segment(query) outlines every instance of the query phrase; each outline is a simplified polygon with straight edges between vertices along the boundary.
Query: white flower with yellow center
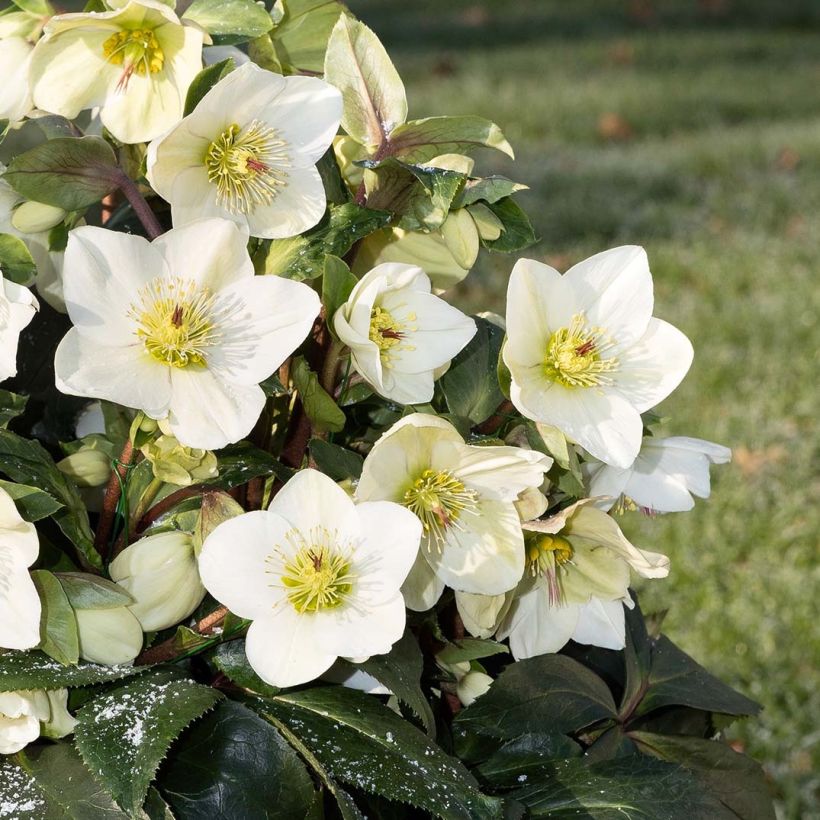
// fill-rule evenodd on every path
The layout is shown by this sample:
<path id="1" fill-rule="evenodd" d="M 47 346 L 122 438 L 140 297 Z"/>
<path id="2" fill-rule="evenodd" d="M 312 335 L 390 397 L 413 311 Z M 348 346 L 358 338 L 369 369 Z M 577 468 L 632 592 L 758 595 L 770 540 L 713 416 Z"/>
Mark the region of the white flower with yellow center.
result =
<path id="1" fill-rule="evenodd" d="M 184 24 L 167 4 L 156 0 L 131 0 L 126 3 L 110 3 L 119 7 L 111 11 L 57 15 L 49 20 L 31 58 L 30 78 L 34 103 L 40 109 L 74 119 L 82 110 L 99 107 L 102 123 L 116 139 L 126 143 L 146 142 L 162 134 L 182 117 L 188 87 L 202 67 L 202 47 L 206 35 L 198 27 Z"/>
<path id="2" fill-rule="evenodd" d="M 731 449 L 702 439 L 686 437 L 655 438 L 647 437 L 643 441 L 639 455 L 631 466 L 625 469 L 610 466 L 597 461 L 586 461 L 582 466 L 590 496 L 598 497 L 596 505 L 605 510 L 614 508 L 616 512 L 638 509 L 651 513 L 661 513 L 687 511 L 694 507 L 694 496 L 707 499 L 710 494 L 710 465 L 728 463 L 731 459 Z"/>
<path id="3" fill-rule="evenodd" d="M 642 434 L 641 414 L 665 398 L 681 382 L 693 359 L 692 345 L 685 335 L 668 323 L 651 316 L 654 304 L 652 279 L 644 250 L 633 245 L 602 252 L 572 267 L 564 276 L 549 266 L 530 260 L 519 260 L 510 277 L 507 301 L 507 339 L 502 356 L 512 376 L 511 400 L 525 417 L 556 427 L 599 460 L 618 467 L 629 467 L 639 452 Z"/>
<path id="4" fill-rule="evenodd" d="M 446 585 L 461 592 L 497 595 L 515 587 L 524 572 L 524 543 L 520 520 L 514 502 L 526 487 L 539 487 L 552 460 L 535 451 L 505 446 L 469 446 L 449 422 L 435 416 L 417 413 L 398 421 L 378 440 L 366 458 L 355 496 L 360 501 L 387 500 L 402 504 L 421 520 L 424 532 L 421 551 L 404 589 L 408 607 L 422 612 L 435 604 Z"/>
<path id="5" fill-rule="evenodd" d="M 516 660 L 558 651 L 570 640 L 612 649 L 623 649 L 625 638 L 624 606 L 634 606 L 629 595 L 630 567 L 644 578 L 662 578 L 668 574 L 669 561 L 666 556 L 642 550 L 631 544 L 608 514 L 590 505 L 590 499 L 583 499 L 546 520 L 525 523 L 527 570 L 516 597 L 503 619 L 497 633 L 498 640 L 509 637 L 511 650 Z"/>
<path id="6" fill-rule="evenodd" d="M 38 308 L 37 301 L 28 289 L 4 278 L 0 269 L 0 382 L 17 374 L 17 353 L 20 333 L 32 320 Z"/>
<path id="7" fill-rule="evenodd" d="M 74 326 L 59 344 L 55 358 L 56 385 L 65 393 L 109 400 L 142 411 L 155 420 L 168 416 L 168 427 L 180 443 L 193 448 L 218 449 L 249 434 L 264 405 L 265 394 L 258 384 L 274 372 L 305 338 L 321 305 L 317 294 L 304 284 L 273 276 L 256 276 L 246 248 L 247 236 L 232 222 L 212 218 L 167 232 L 151 243 L 140 237 L 94 227 L 77 228 L 69 234 L 64 279 L 66 306 Z"/>
<path id="8" fill-rule="evenodd" d="M 475 335 L 476 326 L 473 320 L 431 293 L 431 283 L 424 271 L 416 266 L 397 263 L 385 263 L 374 268 L 357 283 L 345 304 L 336 311 L 333 320 L 334 328 L 341 341 L 349 347 L 353 367 L 380 395 L 403 404 L 418 404 L 430 401 L 433 396 L 436 371 L 448 363 Z"/>
<path id="9" fill-rule="evenodd" d="M 275 496 L 268 510 L 247 513 L 220 524 L 206 539 L 199 557 L 200 576 L 208 592 L 238 616 L 252 620 L 244 647 L 250 664 L 260 677 L 274 686 L 291 686 L 311 681 L 329 669 L 338 656 L 359 659 L 388 652 L 401 637 L 405 626 L 405 606 L 400 590 L 418 552 L 421 529 L 418 519 L 397 505 L 383 502 L 355 504 L 343 490 L 324 474 L 308 469 L 297 473 Z"/>
<path id="10" fill-rule="evenodd" d="M 12 499 L 5 490 L 0 489 L 0 647 L 10 649 L 29 649 L 37 646 L 40 641 L 40 627 L 41 605 L 36 589 L 27 568 L 36 561 L 39 554 L 39 542 L 35 527 L 21 518 Z"/>
<path id="11" fill-rule="evenodd" d="M 317 78 L 297 76 L 284 77 L 247 62 L 216 84 L 203 98 L 193 111 L 168 133 L 148 146 L 148 179 L 156 192 L 170 203 L 175 227 L 203 217 L 218 216 L 235 221 L 255 237 L 280 238 L 295 236 L 316 225 L 325 212 L 326 196 L 316 164 L 338 131 L 342 105 L 339 90 Z"/>
<path id="12" fill-rule="evenodd" d="M 13 123 L 23 118 L 32 110 L 33 105 L 29 83 L 29 70 L 33 48 L 32 44 L 22 37 L 9 37 L 0 40 L 0 75 L 3 79 L 0 85 L 0 119 L 8 120 Z"/>

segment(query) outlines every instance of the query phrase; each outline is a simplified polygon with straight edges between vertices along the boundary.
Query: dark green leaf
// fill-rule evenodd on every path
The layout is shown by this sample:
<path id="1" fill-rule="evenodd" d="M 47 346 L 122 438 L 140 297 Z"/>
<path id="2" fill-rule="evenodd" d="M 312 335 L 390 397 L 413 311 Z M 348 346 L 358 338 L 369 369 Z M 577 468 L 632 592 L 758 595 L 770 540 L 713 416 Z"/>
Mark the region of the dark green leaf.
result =
<path id="1" fill-rule="evenodd" d="M 281 693 L 265 703 L 265 709 L 289 726 L 304 742 L 333 778 L 389 799 L 414 805 L 446 820 L 479 820 L 498 816 L 499 802 L 480 793 L 475 781 L 458 760 L 448 756 L 421 732 L 372 697 L 344 687 L 336 686 Z"/>
<path id="2" fill-rule="evenodd" d="M 475 424 L 479 424 L 491 416 L 505 399 L 497 382 L 495 369 L 504 336 L 504 331 L 483 318 L 476 318 L 477 330 L 471 341 L 453 360 L 449 369 L 440 380 L 449 411 L 454 414 L 468 418 Z"/>
<path id="3" fill-rule="evenodd" d="M 251 0 L 195 0 L 183 15 L 183 19 L 193 21 L 206 30 L 209 34 L 221 36 L 233 36 L 232 42 L 239 42 L 261 36 L 272 28 L 273 22 L 263 5 L 259 5 Z"/>
<path id="4" fill-rule="evenodd" d="M 121 177 L 113 150 L 102 138 L 87 136 L 78 139 L 63 137 L 49 140 L 15 157 L 11 162 L 3 178 L 20 194 L 28 199 L 63 208 L 68 211 L 82 210 L 98 202 L 117 188 Z"/>
<path id="5" fill-rule="evenodd" d="M 10 421 L 23 413 L 27 403 L 28 397 L 4 390 L 0 390 L 0 428 L 5 429 Z"/>
<path id="6" fill-rule="evenodd" d="M 347 449 L 314 437 L 309 444 L 311 456 L 320 470 L 336 481 L 341 481 L 347 479 L 358 479 L 361 474 L 364 459 L 359 454 Z"/>
<path id="7" fill-rule="evenodd" d="M 718 741 L 692 737 L 660 735 L 643 732 L 631 732 L 630 736 L 644 752 L 664 760 L 682 765 L 694 773 L 729 811 L 730 815 L 747 820 L 773 820 L 775 815 L 772 803 L 771 793 L 759 764 Z"/>
<path id="8" fill-rule="evenodd" d="M 581 760 L 556 761 L 551 770 L 551 776 L 534 785 L 513 792 L 512 797 L 527 805 L 531 817 L 568 818 L 582 817 L 597 820 L 685 820 L 692 818 L 723 820 L 719 805 L 707 794 L 694 776 L 681 767 L 658 762 L 642 756 L 633 756 L 586 767 Z"/>
<path id="9" fill-rule="evenodd" d="M 465 115 L 463 116 L 439 116 L 418 120 L 413 120 L 397 126 L 390 135 L 390 151 L 392 155 L 401 156 L 406 162 L 423 163 L 443 154 L 465 154 L 475 147 L 495 148 L 513 158 L 513 150 L 498 126 L 489 120 L 478 116 Z"/>
<path id="10" fill-rule="evenodd" d="M 276 458 L 269 453 L 245 441 L 230 445 L 218 452 L 218 477 L 205 482 L 208 486 L 212 486 L 227 490 L 245 483 L 256 477 L 275 475 L 283 480 L 288 480 L 282 477 L 282 471 L 286 469 Z"/>
<path id="11" fill-rule="evenodd" d="M 43 820 L 47 815 L 46 799 L 44 794 L 30 774 L 19 765 L 9 756 L 3 756 L 0 761 L 0 817 L 10 820 Z"/>
<path id="12" fill-rule="evenodd" d="M 4 278 L 20 285 L 24 285 L 30 282 L 35 276 L 37 272 L 37 267 L 25 243 L 19 238 L 10 234 L 0 233 L 0 268 Z"/>
<path id="13" fill-rule="evenodd" d="M 328 326 L 333 330 L 332 318 L 338 309 L 346 302 L 358 280 L 350 271 L 344 261 L 334 255 L 328 255 L 325 259 L 322 283 L 322 302 L 325 308 L 325 314 L 328 318 Z"/>
<path id="14" fill-rule="evenodd" d="M 235 64 L 233 59 L 229 58 L 220 62 L 208 66 L 196 75 L 188 89 L 185 102 L 184 116 L 189 115 L 195 108 L 212 87 L 234 70 Z"/>
<path id="15" fill-rule="evenodd" d="M 118 807 L 112 797 L 87 769 L 73 746 L 65 743 L 54 745 L 28 747 L 25 752 L 24 765 L 31 773 L 46 799 L 46 809 L 41 816 L 42 820 L 125 820 L 129 816 Z"/>
<path id="16" fill-rule="evenodd" d="M 314 791 L 310 777 L 296 754 L 273 727 L 242 705 L 233 701 L 223 701 L 216 709 L 189 728 L 175 744 L 159 775 L 159 789 L 176 815 L 187 820 L 232 820 L 270 817 L 274 806 L 277 820 L 303 820 L 313 799 Z"/>
<path id="17" fill-rule="evenodd" d="M 19 513 L 26 521 L 34 522 L 51 515 L 63 507 L 61 503 L 55 500 L 52 496 L 40 489 L 27 485 L 11 482 L 4 480 L 0 480 L 0 488 L 6 491 L 15 503 Z"/>
<path id="18" fill-rule="evenodd" d="M 492 204 L 521 190 L 527 190 L 528 186 L 514 182 L 504 177 L 498 176 L 491 176 L 485 178 L 469 179 L 457 198 L 454 207 L 464 207 L 482 201 Z"/>
<path id="19" fill-rule="evenodd" d="M 320 384 L 317 374 L 311 370 L 303 357 L 298 357 L 293 360 L 291 368 L 291 377 L 301 399 L 302 405 L 315 430 L 338 432 L 344 428 L 346 418 L 344 413 Z"/>
<path id="20" fill-rule="evenodd" d="M 270 697 L 278 693 L 279 689 L 264 682 L 252 669 L 245 654 L 245 642 L 242 638 L 237 640 L 227 641 L 215 647 L 210 657 L 215 666 L 232 681 L 242 688 L 265 697 Z"/>
<path id="21" fill-rule="evenodd" d="M 499 238 L 491 241 L 482 240 L 483 244 L 490 250 L 507 253 L 517 252 L 530 246 L 538 240 L 528 217 L 521 207 L 510 197 L 505 197 L 487 206 L 503 224 L 504 229 Z"/>
<path id="22" fill-rule="evenodd" d="M 84 573 L 65 572 L 58 573 L 57 577 L 74 609 L 109 609 L 134 604 L 135 600 L 124 588 L 111 581 L 95 575 Z"/>
<path id="23" fill-rule="evenodd" d="M 572 659 L 559 655 L 545 655 L 513 663 L 504 670 L 487 693 L 457 715 L 454 724 L 455 728 L 508 740 L 523 734 L 542 732 L 570 733 L 616 716 L 616 707 L 609 689 L 594 673 Z"/>
<path id="24" fill-rule="evenodd" d="M 22 438 L 7 430 L 0 429 L 0 470 L 15 481 L 36 486 L 47 492 L 65 506 L 52 515 L 60 528 L 93 567 L 102 567 L 101 560 L 93 545 L 93 538 L 85 506 L 76 488 L 57 468 L 48 452 L 38 442 Z"/>
<path id="25" fill-rule="evenodd" d="M 148 674 L 110 690 L 87 704 L 78 712 L 75 730 L 75 741 L 85 763 L 110 792 L 121 806 L 134 814 L 142 804 L 159 765 L 174 740 L 186 726 L 214 706 L 222 696 L 217 690 L 186 680 L 176 680 L 161 672 Z"/>
<path id="26" fill-rule="evenodd" d="M 12 691 L 20 689 L 53 689 L 86 685 L 117 680 L 144 672 L 148 667 L 136 667 L 128 665 L 114 666 L 106 666 L 83 662 L 75 666 L 63 666 L 39 651 L 0 651 L 0 691 Z"/>
<path id="27" fill-rule="evenodd" d="M 495 655 L 509 653 L 509 648 L 505 645 L 492 640 L 472 638 L 468 637 L 448 644 L 436 655 L 437 660 L 448 664 L 452 664 L 481 659 Z"/>
<path id="28" fill-rule="evenodd" d="M 549 776 L 553 760 L 577 757 L 582 754 L 581 747 L 563 734 L 551 733 L 533 733 L 523 735 L 506 743 L 487 760 L 477 767 L 479 774 L 496 788 L 512 788 L 539 781 Z"/>
<path id="29" fill-rule="evenodd" d="M 35 570 L 30 573 L 39 595 L 42 606 L 40 628 L 42 651 L 61 664 L 77 664 L 79 657 L 79 646 L 76 619 L 68 599 L 60 583 L 53 574 L 44 570 Z"/>
<path id="30" fill-rule="evenodd" d="M 350 201 L 351 195 L 339 168 L 332 145 L 320 159 L 316 166 L 320 174 L 328 203 L 332 205 L 341 205 Z"/>

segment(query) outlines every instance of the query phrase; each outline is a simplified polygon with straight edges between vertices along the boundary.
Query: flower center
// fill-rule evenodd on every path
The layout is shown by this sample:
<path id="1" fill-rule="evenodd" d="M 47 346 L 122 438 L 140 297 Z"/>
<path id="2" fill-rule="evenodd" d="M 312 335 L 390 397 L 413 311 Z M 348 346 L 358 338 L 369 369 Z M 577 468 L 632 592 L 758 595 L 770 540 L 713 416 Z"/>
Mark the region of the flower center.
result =
<path id="1" fill-rule="evenodd" d="M 287 143 L 279 137 L 276 130 L 255 120 L 245 128 L 233 123 L 210 144 L 206 152 L 204 162 L 210 182 L 216 185 L 219 203 L 232 213 L 247 214 L 260 205 L 269 205 L 287 180 L 286 168 L 290 165 L 286 149 Z"/>
<path id="2" fill-rule="evenodd" d="M 547 378 L 568 388 L 591 387 L 611 383 L 611 379 L 605 374 L 617 370 L 618 362 L 616 358 L 601 359 L 602 354 L 613 346 L 611 342 L 607 341 L 601 328 L 587 328 L 582 314 L 576 314 L 572 319 L 569 327 L 562 328 L 554 332 L 548 341 L 544 363 L 544 371 Z"/>
<path id="3" fill-rule="evenodd" d="M 560 572 L 565 570 L 564 565 L 570 562 L 574 553 L 573 547 L 566 538 L 556 535 L 537 533 L 531 533 L 526 540 L 526 549 L 532 575 L 543 575 L 547 582 L 550 606 L 560 605 L 563 600 L 562 582 Z"/>
<path id="4" fill-rule="evenodd" d="M 371 313 L 371 320 L 369 332 L 369 339 L 379 347 L 381 359 L 385 367 L 390 368 L 392 364 L 392 360 L 396 352 L 400 350 L 416 350 L 413 345 L 401 344 L 408 334 L 416 331 L 417 327 L 400 322 L 385 308 L 378 306 L 373 306 Z M 416 321 L 416 313 L 410 313 L 407 318 L 411 322 Z"/>
<path id="5" fill-rule="evenodd" d="M 141 290 L 139 296 L 139 306 L 132 305 L 128 315 L 137 322 L 136 334 L 142 341 L 147 352 L 157 361 L 168 366 L 180 368 L 205 365 L 207 349 L 217 343 L 218 339 L 215 305 L 215 298 L 207 288 L 201 288 L 194 281 L 176 277 L 169 279 L 157 277 Z"/>
<path id="6" fill-rule="evenodd" d="M 335 534 L 321 528 L 316 532 L 312 532 L 309 542 L 295 532 L 289 534 L 289 538 L 296 538 L 299 548 L 285 563 L 280 582 L 288 589 L 288 599 L 298 613 L 313 612 L 335 608 L 342 605 L 353 589 L 354 576 L 351 572 L 352 561 L 349 554 L 339 549 L 335 542 Z"/>
<path id="7" fill-rule="evenodd" d="M 133 73 L 143 76 L 159 73 L 164 67 L 164 54 L 154 31 L 150 29 L 136 29 L 134 30 L 123 30 L 112 35 L 103 42 L 103 53 L 107 61 L 114 65 L 123 65 L 123 70 L 116 89 L 121 90 L 126 88 Z"/>
<path id="8" fill-rule="evenodd" d="M 454 526 L 459 529 L 459 520 L 464 512 L 477 513 L 478 494 L 473 490 L 467 489 L 463 483 L 447 471 L 437 471 L 427 468 L 404 494 L 403 504 L 421 520 L 425 534 L 431 537 L 440 548 L 448 529 Z"/>

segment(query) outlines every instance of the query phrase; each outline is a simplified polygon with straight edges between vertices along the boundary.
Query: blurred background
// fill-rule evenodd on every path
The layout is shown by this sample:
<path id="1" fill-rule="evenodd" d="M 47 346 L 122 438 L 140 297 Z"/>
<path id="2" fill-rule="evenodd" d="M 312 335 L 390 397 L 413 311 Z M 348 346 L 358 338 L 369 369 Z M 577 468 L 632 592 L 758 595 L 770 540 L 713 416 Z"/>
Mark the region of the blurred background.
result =
<path id="1" fill-rule="evenodd" d="M 818 300 L 817 271 L 820 266 L 820 2 L 816 0 L 419 0 L 351 0 L 348 5 L 382 38 L 406 83 L 412 118 L 441 114 L 479 114 L 498 122 L 518 153 L 515 164 L 489 151 L 478 158 L 477 174 L 501 173 L 532 188 L 518 199 L 532 218 L 541 241 L 525 254 L 562 269 L 600 250 L 628 242 L 646 246 L 655 279 L 656 314 L 681 328 L 693 341 L 697 358 L 684 384 L 661 407 L 666 433 L 707 438 L 733 447 L 733 464 L 713 469 L 713 494 L 691 512 L 647 519 L 632 513 L 622 524 L 636 544 L 671 555 L 671 577 L 644 587 L 641 600 L 645 611 L 668 609 L 664 630 L 703 665 L 766 707 L 759 719 L 736 723 L 727 731 L 736 744 L 764 763 L 777 794 L 782 818 L 820 817 L 820 674 L 818 524 L 818 439 L 812 422 L 817 400 Z M 514 259 L 482 253 L 477 267 L 453 298 L 462 308 L 503 311 L 507 278 Z"/>

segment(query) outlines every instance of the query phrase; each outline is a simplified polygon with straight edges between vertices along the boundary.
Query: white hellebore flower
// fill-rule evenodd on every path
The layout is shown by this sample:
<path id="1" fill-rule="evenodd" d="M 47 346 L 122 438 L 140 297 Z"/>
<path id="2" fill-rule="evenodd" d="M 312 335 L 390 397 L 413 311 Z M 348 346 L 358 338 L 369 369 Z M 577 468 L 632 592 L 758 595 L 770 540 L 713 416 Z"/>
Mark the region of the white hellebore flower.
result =
<path id="1" fill-rule="evenodd" d="M 360 501 L 389 500 L 403 505 L 417 515 L 425 530 L 421 551 L 403 591 L 409 608 L 419 611 L 427 610 L 437 602 L 445 585 L 462 592 L 497 595 L 515 587 L 524 572 L 524 540 L 515 501 L 523 489 L 540 486 L 552 460 L 536 451 L 506 446 L 469 446 L 450 423 L 436 416 L 417 413 L 403 418 L 382 435 L 366 458 L 355 496 Z"/>
<path id="2" fill-rule="evenodd" d="M 622 649 L 625 644 L 625 626 L 623 606 L 634 606 L 629 594 L 630 567 L 644 578 L 662 578 L 668 574 L 669 561 L 666 556 L 637 548 L 626 539 L 613 518 L 584 499 L 546 520 L 525 523 L 528 571 L 519 588 L 518 595 L 501 623 L 497 635 L 499 640 L 509 637 L 511 650 L 516 660 L 558 651 L 570 640 L 612 649 Z"/>
<path id="3" fill-rule="evenodd" d="M 247 62 L 216 84 L 177 126 L 148 147 L 148 178 L 155 191 L 170 203 L 175 227 L 203 217 L 222 216 L 246 228 L 251 236 L 267 238 L 292 237 L 316 225 L 325 212 L 326 200 L 323 184 L 316 165 L 338 131 L 342 105 L 339 90 L 317 78 L 298 76 L 283 77 Z"/>
<path id="4" fill-rule="evenodd" d="M 0 40 L 0 75 L 3 79 L 0 83 L 0 117 L 13 123 L 21 119 L 32 110 L 33 106 L 29 82 L 29 70 L 33 48 L 32 44 L 22 37 L 11 37 Z"/>
<path id="5" fill-rule="evenodd" d="M 82 110 L 99 107 L 102 123 L 116 139 L 126 143 L 146 142 L 162 134 L 182 117 L 188 87 L 202 67 L 202 48 L 205 35 L 199 27 L 184 24 L 167 4 L 158 0 L 130 0 L 111 11 L 63 14 L 51 18 L 45 27 L 43 38 L 37 43 L 31 61 L 30 77 L 35 107 L 73 120 Z"/>
<path id="6" fill-rule="evenodd" d="M 40 639 L 41 602 L 27 568 L 36 561 L 39 554 L 39 541 L 34 525 L 23 520 L 9 494 L 0 487 L 0 647 L 10 649 L 28 649 L 38 646 Z"/>
<path id="7" fill-rule="evenodd" d="M 30 323 L 38 308 L 37 301 L 28 289 L 6 279 L 0 270 L 0 382 L 17 374 L 16 360 L 20 333 Z"/>
<path id="8" fill-rule="evenodd" d="M 680 383 L 694 358 L 691 344 L 684 334 L 666 322 L 653 317 L 653 285 L 645 250 L 634 245 L 602 252 L 572 267 L 564 276 L 547 265 L 524 259 L 516 263 L 510 278 L 507 301 L 507 339 L 502 356 L 512 375 L 511 401 L 525 417 L 556 427 L 596 458 L 618 467 L 629 467 L 639 452 L 642 434 L 641 414 L 665 398 Z"/>
<path id="9" fill-rule="evenodd" d="M 354 287 L 346 303 L 337 310 L 333 318 L 334 328 L 341 341 L 350 348 L 353 367 L 380 395 L 403 404 L 429 403 L 433 396 L 436 371 L 448 363 L 470 340 L 477 330 L 473 320 L 431 293 L 431 281 L 420 267 L 399 263 L 385 263 L 373 268 Z"/>
<path id="10" fill-rule="evenodd" d="M 617 511 L 639 508 L 654 513 L 688 511 L 694 507 L 694 496 L 707 499 L 710 494 L 709 464 L 722 464 L 731 461 L 731 449 L 718 444 L 696 438 L 684 437 L 654 438 L 647 437 L 643 441 L 639 455 L 631 466 L 625 469 L 607 465 L 597 461 L 585 462 L 582 467 L 590 496 L 600 497 L 597 505 L 605 511 L 615 507 Z"/>
<path id="11" fill-rule="evenodd" d="M 372 655 L 387 653 L 402 636 L 405 624 L 405 608 L 400 589 L 416 557 L 422 530 L 417 518 L 397 505 L 381 502 L 357 504 L 328 477 L 309 468 L 294 475 L 274 498 L 268 510 L 247 513 L 220 524 L 206 539 L 199 557 L 200 576 L 209 592 L 238 616 L 253 620 L 246 638 L 246 654 L 251 665 L 264 681 L 277 686 L 292 686 L 312 680 L 329 669 L 338 657 L 362 659 Z"/>
<path id="12" fill-rule="evenodd" d="M 144 632 L 158 631 L 175 625 L 190 615 L 202 601 L 206 592 L 200 580 L 191 535 L 178 531 L 169 531 L 141 538 L 121 552 L 108 567 L 112 579 L 131 594 L 137 602 L 127 608 L 138 618 Z"/>
<path id="13" fill-rule="evenodd" d="M 168 416 L 170 430 L 183 446 L 216 450 L 249 434 L 263 407 L 266 397 L 258 384 L 274 372 L 305 338 L 321 305 L 317 294 L 306 285 L 275 276 L 255 276 L 246 247 L 247 236 L 232 222 L 213 218 L 169 231 L 150 243 L 143 238 L 94 227 L 77 228 L 69 235 L 64 283 L 67 310 L 74 325 L 59 345 L 55 357 L 56 385 L 65 393 L 109 400 L 142 411 L 155 420 Z"/>
<path id="14" fill-rule="evenodd" d="M 76 721 L 67 710 L 68 689 L 48 690 L 23 690 L 0 692 L 0 754 L 15 754 L 42 734 L 52 738 L 60 738 L 72 732 Z"/>

